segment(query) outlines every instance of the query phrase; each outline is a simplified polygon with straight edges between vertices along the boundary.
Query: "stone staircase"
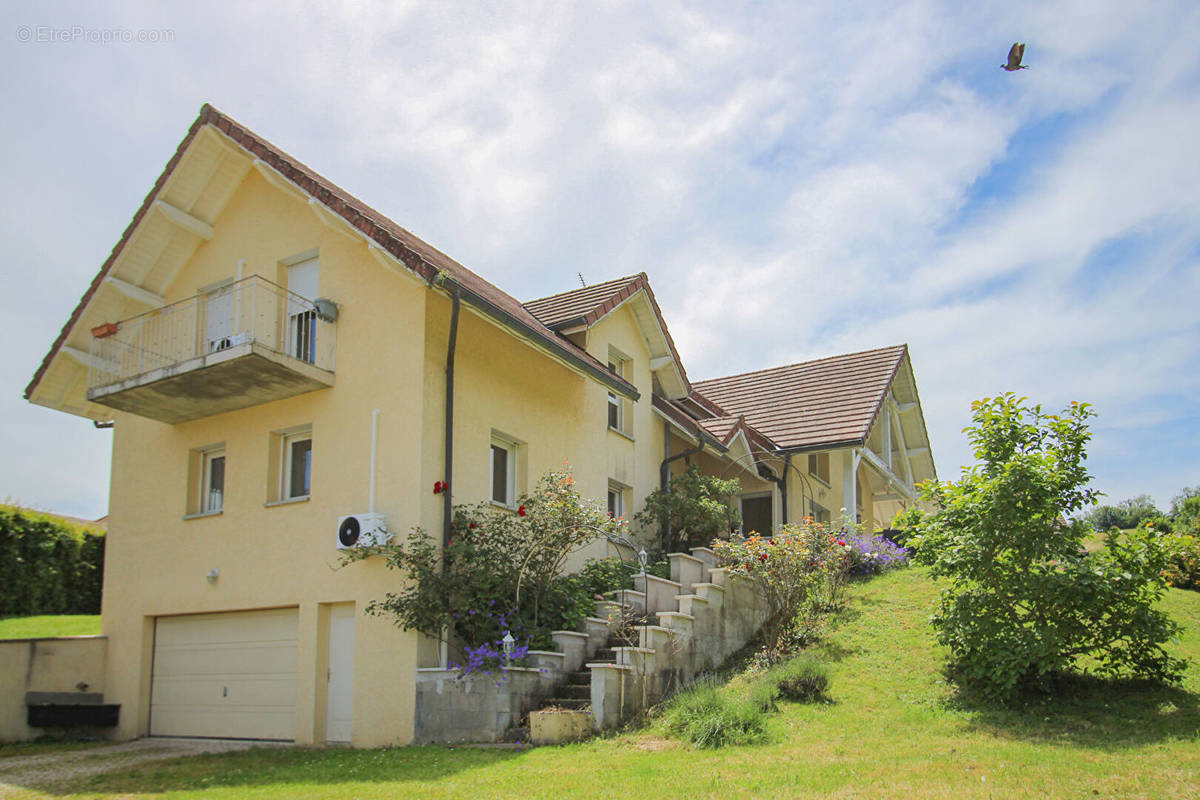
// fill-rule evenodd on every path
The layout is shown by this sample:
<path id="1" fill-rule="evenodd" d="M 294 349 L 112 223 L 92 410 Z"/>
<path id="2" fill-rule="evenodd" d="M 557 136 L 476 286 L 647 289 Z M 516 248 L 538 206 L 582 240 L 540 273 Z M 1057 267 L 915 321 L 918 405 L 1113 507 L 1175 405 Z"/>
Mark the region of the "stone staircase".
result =
<path id="1" fill-rule="evenodd" d="M 715 668 L 754 637 L 766 616 L 765 602 L 752 582 L 717 567 L 714 553 L 706 548 L 693 548 L 690 553 L 670 553 L 670 579 L 643 574 L 634 577 L 634 589 L 614 592 L 610 598 L 595 602 L 595 615 L 587 618 L 579 631 L 553 631 L 554 651 L 528 651 L 524 666 L 508 666 L 500 677 L 489 673 L 467 675 L 442 667 L 417 668 L 414 743 L 500 741 L 506 736 L 537 741 L 539 727 L 571 728 L 571 737 L 588 730 L 612 727 L 631 717 L 706 670 Z M 530 728 L 520 727 L 528 716 Z"/>
<path id="2" fill-rule="evenodd" d="M 591 715 L 590 725 L 596 729 L 614 726 L 621 720 L 651 704 L 706 669 L 714 668 L 743 646 L 757 632 L 765 615 L 765 605 L 752 584 L 743 579 L 730 580 L 710 549 L 701 547 L 686 553 L 670 553 L 671 579 L 644 574 L 634 576 L 634 589 L 613 592 L 610 599 L 596 601 L 596 616 L 587 618 L 583 631 L 554 631 L 553 638 L 562 655 L 559 678 L 541 705 L 541 710 L 571 711 Z"/>

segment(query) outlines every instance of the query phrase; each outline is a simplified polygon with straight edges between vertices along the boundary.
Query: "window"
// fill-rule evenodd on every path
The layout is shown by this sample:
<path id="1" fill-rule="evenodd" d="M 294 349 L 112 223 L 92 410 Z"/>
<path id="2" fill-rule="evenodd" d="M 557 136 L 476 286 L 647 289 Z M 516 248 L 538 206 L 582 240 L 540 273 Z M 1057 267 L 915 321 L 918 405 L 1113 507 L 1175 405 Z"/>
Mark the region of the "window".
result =
<path id="1" fill-rule="evenodd" d="M 609 428 L 624 433 L 628 434 L 628 429 L 626 415 L 628 401 L 613 392 L 607 392 L 607 423 Z M 614 348 L 609 348 L 608 369 L 614 374 L 628 380 L 630 371 L 630 359 Z"/>
<path id="2" fill-rule="evenodd" d="M 188 485 L 186 509 L 186 517 L 220 514 L 223 510 L 226 472 L 226 456 L 224 443 L 220 443 L 194 449 L 190 451 L 188 465 Z"/>
<path id="3" fill-rule="evenodd" d="M 493 434 L 490 448 L 490 488 L 489 499 L 494 503 L 508 507 L 515 505 L 517 492 L 516 480 L 517 464 L 517 444 L 513 441 Z"/>
<path id="4" fill-rule="evenodd" d="M 810 515 L 816 523 L 822 523 L 826 524 L 830 523 L 830 514 L 829 510 L 814 502 L 810 501 Z"/>
<path id="5" fill-rule="evenodd" d="M 808 472 L 822 481 L 828 486 L 830 483 L 830 457 L 829 453 L 815 453 L 808 456 Z"/>
<path id="6" fill-rule="evenodd" d="M 225 453 L 223 449 L 205 451 L 202 455 L 202 468 L 200 492 L 201 504 L 200 513 L 217 513 L 223 511 L 223 495 L 225 483 Z"/>
<path id="7" fill-rule="evenodd" d="M 311 491 L 313 443 L 311 427 L 304 427 L 274 434 L 272 438 L 277 451 L 276 485 L 277 491 L 272 499 L 275 503 L 309 498 Z"/>
<path id="8" fill-rule="evenodd" d="M 608 396 L 608 427 L 618 430 L 621 430 L 621 405 L 620 398 L 615 394 L 609 391 Z"/>
<path id="9" fill-rule="evenodd" d="M 620 518 L 625 516 L 627 487 L 614 481 L 610 480 L 607 495 L 607 507 L 608 513 L 611 518 Z"/>

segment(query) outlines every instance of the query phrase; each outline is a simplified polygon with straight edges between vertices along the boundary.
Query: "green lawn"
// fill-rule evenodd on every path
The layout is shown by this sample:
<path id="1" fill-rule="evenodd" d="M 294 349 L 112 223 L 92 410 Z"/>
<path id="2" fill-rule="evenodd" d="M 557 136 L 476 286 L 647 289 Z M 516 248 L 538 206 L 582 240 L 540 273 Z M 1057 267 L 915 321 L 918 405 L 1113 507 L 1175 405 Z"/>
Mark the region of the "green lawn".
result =
<path id="1" fill-rule="evenodd" d="M 1181 688 L 1104 684 L 1078 687 L 1069 698 L 1011 711 L 973 705 L 957 697 L 938 672 L 940 654 L 926 621 L 936 590 L 922 568 L 896 572 L 852 588 L 850 607 L 820 649 L 832 663 L 831 704 L 785 706 L 771 719 L 769 744 L 698 752 L 662 739 L 656 727 L 576 745 L 520 752 L 436 747 L 362 751 L 289 748 L 192 757 L 51 787 L 57 794 L 231 798 L 748 798 L 836 797 L 873 798 L 1101 797 L 1192 798 L 1200 796 L 1200 594 L 1173 590 L 1165 605 L 1187 629 L 1176 650 L 1194 661 Z"/>
<path id="2" fill-rule="evenodd" d="M 0 640 L 83 635 L 97 635 L 101 633 L 101 617 L 97 615 L 48 615 L 40 616 L 0 618 Z"/>

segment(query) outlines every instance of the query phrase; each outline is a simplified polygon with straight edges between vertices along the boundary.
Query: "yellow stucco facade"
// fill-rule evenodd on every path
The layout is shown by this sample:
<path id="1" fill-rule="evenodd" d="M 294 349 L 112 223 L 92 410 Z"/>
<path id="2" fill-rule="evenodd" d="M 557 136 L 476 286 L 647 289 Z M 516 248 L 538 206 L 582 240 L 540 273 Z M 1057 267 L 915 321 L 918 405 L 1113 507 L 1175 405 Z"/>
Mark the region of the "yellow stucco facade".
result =
<path id="1" fill-rule="evenodd" d="M 361 240 L 320 223 L 306 205 L 250 171 L 214 223 L 215 236 L 197 249 L 165 295 L 168 304 L 235 277 L 235 269 L 281 283 L 281 265 L 299 254 L 315 254 L 319 261 L 319 294 L 339 304 L 334 387 L 171 426 L 122 411 L 115 416 L 109 537 L 102 628 L 109 640 L 107 700 L 122 704 L 120 739 L 149 733 L 156 618 L 294 607 L 298 618 L 294 741 L 305 744 L 325 742 L 328 608 L 351 602 L 356 609 L 352 743 L 359 745 L 405 744 L 413 735 L 414 669 L 437 663 L 433 644 L 363 610 L 395 585 L 399 577 L 374 560 L 343 567 L 334 542 L 338 517 L 368 510 L 372 412 L 378 409 L 376 507 L 392 531 L 441 530 L 442 501 L 431 489 L 443 476 L 445 371 L 451 304 L 447 294 L 372 257 Z M 584 495 L 603 500 L 612 481 L 626 487 L 631 511 L 658 485 L 665 427 L 651 408 L 652 383 L 647 347 L 628 309 L 621 307 L 587 332 L 586 350 L 605 362 L 612 347 L 628 357 L 626 378 L 642 393 L 638 402 L 626 399 L 622 433 L 607 427 L 607 389 L 546 356 L 488 319 L 464 308 L 459 321 L 455 359 L 453 502 L 476 502 L 489 496 L 489 446 L 497 434 L 517 443 L 517 492 L 529 491 L 540 475 L 569 463 Z M 277 502 L 279 431 L 312 428 L 311 494 L 298 502 Z M 193 514 L 194 454 L 216 446 L 225 454 L 225 489 L 220 513 Z M 572 558 L 574 563 L 605 554 L 604 542 Z"/>

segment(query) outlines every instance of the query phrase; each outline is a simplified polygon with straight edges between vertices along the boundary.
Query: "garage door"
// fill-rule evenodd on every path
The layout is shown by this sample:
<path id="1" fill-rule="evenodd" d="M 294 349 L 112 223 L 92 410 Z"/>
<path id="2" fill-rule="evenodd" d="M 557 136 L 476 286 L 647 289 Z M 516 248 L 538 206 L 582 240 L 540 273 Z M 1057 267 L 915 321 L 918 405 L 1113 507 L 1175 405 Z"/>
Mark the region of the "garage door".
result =
<path id="1" fill-rule="evenodd" d="M 150 735 L 287 740 L 295 738 L 298 609 L 292 608 L 249 612 L 238 612 L 157 618 L 152 679 Z"/>

